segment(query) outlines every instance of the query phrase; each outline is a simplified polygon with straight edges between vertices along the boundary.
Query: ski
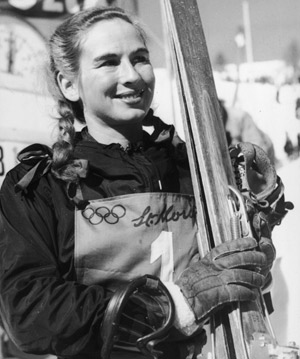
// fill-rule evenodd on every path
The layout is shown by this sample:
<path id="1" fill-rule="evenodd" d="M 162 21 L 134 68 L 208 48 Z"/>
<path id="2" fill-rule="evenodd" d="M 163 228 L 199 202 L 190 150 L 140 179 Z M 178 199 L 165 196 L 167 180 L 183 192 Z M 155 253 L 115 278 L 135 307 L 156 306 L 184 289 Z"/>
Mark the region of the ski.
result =
<path id="1" fill-rule="evenodd" d="M 181 111 L 191 170 L 197 209 L 197 218 L 199 230 L 199 251 L 201 256 L 205 255 L 211 247 L 233 239 L 230 224 L 235 214 L 231 204 L 239 197 L 231 162 L 223 123 L 221 117 L 213 75 L 202 24 L 196 0 L 164 0 L 164 11 L 167 27 L 173 69 L 177 84 L 181 106 Z M 254 359 L 280 358 L 280 351 L 265 310 L 261 295 L 256 302 L 239 303 L 228 307 L 219 315 L 214 316 L 211 321 L 211 331 L 213 335 L 212 351 L 215 358 L 222 359 Z M 298 349 L 289 347 L 285 355 L 294 355 Z M 285 356 L 285 358 L 295 358 L 292 356 Z"/>

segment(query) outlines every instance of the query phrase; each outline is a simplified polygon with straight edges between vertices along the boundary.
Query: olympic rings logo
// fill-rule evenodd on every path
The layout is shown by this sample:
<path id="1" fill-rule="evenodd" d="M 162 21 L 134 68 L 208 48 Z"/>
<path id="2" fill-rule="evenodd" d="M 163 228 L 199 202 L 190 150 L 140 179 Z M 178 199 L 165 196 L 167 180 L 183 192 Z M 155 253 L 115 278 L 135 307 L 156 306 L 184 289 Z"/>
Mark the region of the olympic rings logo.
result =
<path id="1" fill-rule="evenodd" d="M 89 221 L 92 225 L 96 225 L 100 224 L 104 221 L 108 224 L 114 224 L 118 223 L 121 218 L 125 216 L 126 212 L 126 210 L 124 206 L 120 205 L 114 205 L 111 210 L 108 207 L 104 206 L 99 207 L 95 209 L 94 209 L 90 207 L 85 208 L 82 212 L 82 216 Z"/>

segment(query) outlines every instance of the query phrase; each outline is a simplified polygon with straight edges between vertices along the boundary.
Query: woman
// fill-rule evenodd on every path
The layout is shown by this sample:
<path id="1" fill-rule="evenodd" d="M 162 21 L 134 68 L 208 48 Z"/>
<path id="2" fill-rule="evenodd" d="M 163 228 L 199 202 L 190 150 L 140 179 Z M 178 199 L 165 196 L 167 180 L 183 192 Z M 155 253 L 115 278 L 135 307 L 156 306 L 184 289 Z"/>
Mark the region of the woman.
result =
<path id="1" fill-rule="evenodd" d="M 121 10 L 116 8 L 98 8 L 83 11 L 69 18 L 56 30 L 50 41 L 49 79 L 59 114 L 59 137 L 51 150 L 41 145 L 33 145 L 22 152 L 19 157 L 21 163 L 8 174 L 1 190 L 1 316 L 7 332 L 16 345 L 23 351 L 38 354 L 53 354 L 59 357 L 98 357 L 103 343 L 99 335 L 105 309 L 114 290 L 121 284 L 145 274 L 159 275 L 170 291 L 177 307 L 175 326 L 187 341 L 199 331 L 211 313 L 231 301 L 255 300 L 255 288 L 262 287 L 269 267 L 274 259 L 273 246 L 268 261 L 264 252 L 254 251 L 257 242 L 252 238 L 240 239 L 213 249 L 202 261 L 197 259 L 195 208 L 184 143 L 174 133 L 174 129 L 155 117 L 151 108 L 155 80 L 144 33 L 137 23 Z M 75 119 L 87 125 L 79 134 L 74 131 Z M 151 136 L 143 131 L 142 125 L 154 125 L 155 130 Z M 120 350 L 117 357 L 126 357 L 126 351 Z"/>

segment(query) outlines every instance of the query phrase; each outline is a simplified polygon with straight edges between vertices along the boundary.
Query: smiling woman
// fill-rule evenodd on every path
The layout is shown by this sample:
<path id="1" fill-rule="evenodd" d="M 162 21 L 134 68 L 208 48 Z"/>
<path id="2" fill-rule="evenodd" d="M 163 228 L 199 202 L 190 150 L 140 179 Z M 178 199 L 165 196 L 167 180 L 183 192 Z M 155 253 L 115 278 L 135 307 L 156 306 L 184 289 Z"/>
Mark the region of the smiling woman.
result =
<path id="1" fill-rule="evenodd" d="M 71 101 L 76 102 L 80 100 L 83 108 L 85 120 L 89 128 L 89 132 L 99 143 L 108 144 L 113 140 L 119 139 L 124 147 L 128 146 L 129 142 L 136 142 L 141 134 L 142 126 L 142 120 L 148 112 L 152 101 L 154 88 L 154 74 L 145 43 L 139 32 L 130 24 L 120 19 L 96 23 L 89 29 L 82 42 L 81 53 L 79 64 L 81 70 L 78 78 L 71 79 L 64 76 L 61 71 L 58 75 L 58 79 L 61 90 L 66 98 Z"/>
<path id="2" fill-rule="evenodd" d="M 110 144 L 113 139 L 118 141 L 125 148 L 131 143 L 135 143 L 142 138 L 142 120 L 148 113 L 153 97 L 155 79 L 146 43 L 146 35 L 138 23 L 134 23 L 120 11 L 116 17 L 114 11 L 108 11 L 104 14 L 100 13 L 90 18 L 88 10 L 83 20 L 79 14 L 77 19 L 73 18 L 61 25 L 57 30 L 50 41 L 53 54 L 60 54 L 71 50 L 70 40 L 72 22 L 86 21 L 85 28 L 81 28 L 78 33 L 72 36 L 74 40 L 73 55 L 70 61 L 64 63 L 57 57 L 51 57 L 52 73 L 50 77 L 53 93 L 59 100 L 59 111 L 63 111 L 60 123 L 65 124 L 65 117 L 70 122 L 68 117 L 71 112 L 65 110 L 69 108 L 75 110 L 75 117 L 88 125 L 90 134 L 99 142 L 105 144 Z M 69 137 L 72 132 L 66 130 L 63 125 L 62 138 Z"/>
<path id="3" fill-rule="evenodd" d="M 12 341 L 24 352 L 38 354 L 53 354 L 60 358 L 91 359 L 100 357 L 101 348 L 105 347 L 105 334 L 108 321 L 107 309 L 114 300 L 112 296 L 121 287 L 144 275 L 149 276 L 152 287 L 157 281 L 152 278 L 160 277 L 164 291 L 175 303 L 174 321 L 168 338 L 164 337 L 159 349 L 163 354 L 162 359 L 170 358 L 179 359 L 197 357 L 204 338 L 202 327 L 212 313 L 222 308 L 225 303 L 255 299 L 257 288 L 263 286 L 274 258 L 272 243 L 259 251 L 252 250 L 258 245 L 253 238 L 239 238 L 234 241 L 217 246 L 205 257 L 199 261 L 195 204 L 185 142 L 177 136 L 174 126 L 166 124 L 151 110 L 155 81 L 145 35 L 140 25 L 120 8 L 100 7 L 82 11 L 68 18 L 55 31 L 49 42 L 48 84 L 57 108 L 58 138 L 51 148 L 41 144 L 34 144 L 24 149 L 18 156 L 20 163 L 7 174 L 0 191 L 0 297 L 1 318 Z M 136 339 L 161 327 L 173 307 L 165 298 L 157 299 L 151 292 L 135 293 L 125 313 L 125 330 L 117 335 L 118 340 L 111 355 L 111 359 L 146 358 L 138 348 Z M 81 122 L 84 127 L 80 132 L 75 132 L 75 121 Z M 155 128 L 151 135 L 143 130 L 143 125 Z M 136 336 L 134 341 L 128 329 Z"/>

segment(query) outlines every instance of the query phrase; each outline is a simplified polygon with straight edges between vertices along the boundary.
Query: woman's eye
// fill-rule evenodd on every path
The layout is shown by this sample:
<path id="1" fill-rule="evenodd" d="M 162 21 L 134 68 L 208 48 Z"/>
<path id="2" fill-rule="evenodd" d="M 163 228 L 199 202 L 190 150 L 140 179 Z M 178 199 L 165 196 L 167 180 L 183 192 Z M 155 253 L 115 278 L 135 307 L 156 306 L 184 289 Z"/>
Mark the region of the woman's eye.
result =
<path id="1" fill-rule="evenodd" d="M 113 67 L 118 65 L 118 61 L 114 59 L 110 59 L 112 60 L 107 60 L 101 63 L 100 66 L 101 67 Z"/>
<path id="2" fill-rule="evenodd" d="M 140 56 L 136 56 L 134 59 L 134 63 L 149 63 L 149 59 L 148 57 L 143 55 L 138 55 Z"/>

